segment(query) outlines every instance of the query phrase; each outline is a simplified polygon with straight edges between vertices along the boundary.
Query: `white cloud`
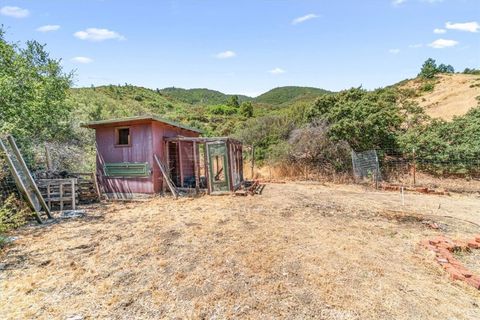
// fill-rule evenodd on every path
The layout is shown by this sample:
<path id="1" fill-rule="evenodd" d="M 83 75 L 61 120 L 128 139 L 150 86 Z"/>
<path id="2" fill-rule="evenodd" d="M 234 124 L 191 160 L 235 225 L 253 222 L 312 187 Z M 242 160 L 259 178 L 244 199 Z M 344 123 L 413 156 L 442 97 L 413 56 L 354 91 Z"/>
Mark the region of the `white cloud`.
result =
<path id="1" fill-rule="evenodd" d="M 447 31 L 444 29 L 440 28 L 436 28 L 432 31 L 436 34 L 445 34 Z"/>
<path id="2" fill-rule="evenodd" d="M 16 18 L 24 18 L 28 16 L 29 16 L 30 13 L 29 10 L 14 6 L 5 6 L 0 9 L 0 14 Z"/>
<path id="3" fill-rule="evenodd" d="M 120 40 L 125 40 L 125 37 L 117 32 L 106 29 L 94 28 L 88 28 L 85 30 L 79 31 L 74 33 L 74 36 L 78 38 L 78 39 L 91 41 L 96 42 L 98 42 L 111 39 Z"/>
<path id="4" fill-rule="evenodd" d="M 457 46 L 459 42 L 454 40 L 440 39 L 438 39 L 429 44 L 430 47 L 438 49 L 446 48 L 451 47 Z"/>
<path id="5" fill-rule="evenodd" d="M 455 23 L 447 22 L 445 27 L 448 29 L 462 31 L 471 32 L 475 32 L 473 33 L 479 32 L 480 28 L 480 24 L 477 22 L 472 21 L 472 22 L 459 23 Z"/>
<path id="6" fill-rule="evenodd" d="M 41 32 L 47 32 L 56 31 L 60 29 L 60 25 L 43 25 L 45 26 L 38 27 L 36 30 L 36 31 Z"/>
<path id="7" fill-rule="evenodd" d="M 284 74 L 286 71 L 284 69 L 277 67 L 273 69 L 268 72 L 275 75 Z"/>
<path id="8" fill-rule="evenodd" d="M 88 64 L 94 61 L 92 59 L 88 57 L 78 56 L 73 58 L 72 57 L 71 61 L 77 63 L 84 64 Z"/>
<path id="9" fill-rule="evenodd" d="M 298 17 L 293 20 L 292 19 L 292 24 L 295 25 L 305 22 L 309 20 L 318 18 L 319 16 L 315 14 L 311 13 L 300 17 Z"/>
<path id="10" fill-rule="evenodd" d="M 400 53 L 400 49 L 396 48 L 392 49 L 389 49 L 389 53 L 393 54 L 397 54 Z"/>
<path id="11" fill-rule="evenodd" d="M 406 2 L 406 0 L 393 0 L 392 3 L 392 5 L 397 6 L 399 6 Z"/>
<path id="12" fill-rule="evenodd" d="M 232 58 L 236 56 L 236 53 L 234 51 L 228 50 L 227 51 L 221 52 L 215 55 L 216 58 L 221 59 L 225 59 Z"/>
<path id="13" fill-rule="evenodd" d="M 409 45 L 409 48 L 419 48 L 423 47 L 423 44 L 419 43 L 417 44 L 415 44 Z"/>

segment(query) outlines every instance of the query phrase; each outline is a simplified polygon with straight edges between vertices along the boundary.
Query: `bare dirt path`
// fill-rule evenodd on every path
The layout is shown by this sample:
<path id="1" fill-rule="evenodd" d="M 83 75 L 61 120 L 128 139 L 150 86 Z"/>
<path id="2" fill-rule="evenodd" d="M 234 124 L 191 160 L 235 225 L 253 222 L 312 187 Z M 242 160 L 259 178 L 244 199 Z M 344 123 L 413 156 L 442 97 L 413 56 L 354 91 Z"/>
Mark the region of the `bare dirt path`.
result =
<path id="1" fill-rule="evenodd" d="M 369 191 L 357 186 L 325 186 L 318 184 L 269 184 L 261 197 L 208 197 L 174 200 L 167 198 L 158 198 L 146 202 L 97 205 L 89 208 L 87 217 L 62 221 L 46 227 L 28 227 L 16 233 L 20 238 L 0 256 L 0 314 L 3 319 L 64 319 L 75 314 L 88 319 L 110 318 L 117 319 L 201 318 L 296 319 L 480 319 L 480 292 L 462 283 L 450 281 L 429 253 L 418 245 L 420 240 L 444 233 L 452 237 L 465 238 L 480 232 L 478 227 L 463 220 L 480 223 L 480 199 L 472 197 L 407 194 L 404 207 L 400 206 L 400 194 Z M 426 227 L 419 215 L 426 213 L 444 229 L 434 230 Z"/>

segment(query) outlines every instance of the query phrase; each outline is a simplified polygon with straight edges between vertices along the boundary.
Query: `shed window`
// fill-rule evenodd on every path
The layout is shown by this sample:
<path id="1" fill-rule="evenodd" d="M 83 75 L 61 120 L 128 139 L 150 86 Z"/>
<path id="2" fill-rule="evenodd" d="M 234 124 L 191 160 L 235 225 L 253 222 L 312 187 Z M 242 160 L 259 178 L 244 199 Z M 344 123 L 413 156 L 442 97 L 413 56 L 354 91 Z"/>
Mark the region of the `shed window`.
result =
<path id="1" fill-rule="evenodd" d="M 130 144 L 130 128 L 116 128 L 116 145 L 121 146 L 129 146 Z"/>

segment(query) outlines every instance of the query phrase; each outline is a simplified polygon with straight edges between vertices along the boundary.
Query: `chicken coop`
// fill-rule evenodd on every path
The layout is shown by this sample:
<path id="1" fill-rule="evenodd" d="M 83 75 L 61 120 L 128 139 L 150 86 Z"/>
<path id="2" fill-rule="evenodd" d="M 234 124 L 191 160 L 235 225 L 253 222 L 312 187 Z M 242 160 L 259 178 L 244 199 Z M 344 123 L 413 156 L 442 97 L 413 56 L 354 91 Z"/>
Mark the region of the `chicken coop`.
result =
<path id="1" fill-rule="evenodd" d="M 97 178 L 101 191 L 107 198 L 126 199 L 149 195 L 180 191 L 199 193 L 203 192 L 214 195 L 233 192 L 239 188 L 243 181 L 243 167 L 242 144 L 237 140 L 227 137 L 201 137 L 201 131 L 154 116 L 141 116 L 135 117 L 88 122 L 81 126 L 94 129 L 97 153 L 96 158 L 96 170 Z"/>

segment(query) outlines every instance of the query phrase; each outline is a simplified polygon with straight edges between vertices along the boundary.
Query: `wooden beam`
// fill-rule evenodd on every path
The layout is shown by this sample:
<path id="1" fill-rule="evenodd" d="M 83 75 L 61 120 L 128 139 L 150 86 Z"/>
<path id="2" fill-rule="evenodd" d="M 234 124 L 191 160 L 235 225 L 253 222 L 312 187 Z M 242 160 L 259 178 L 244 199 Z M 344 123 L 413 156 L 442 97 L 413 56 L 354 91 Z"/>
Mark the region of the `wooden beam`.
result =
<path id="1" fill-rule="evenodd" d="M 99 202 L 100 201 L 102 200 L 102 196 L 100 188 L 99 189 L 98 178 L 96 172 L 94 172 L 92 176 L 95 188 L 98 198 Z"/>
<path id="2" fill-rule="evenodd" d="M 49 171 L 53 171 L 53 167 L 51 158 L 49 150 L 47 145 L 46 142 L 44 146 L 45 148 L 46 164 L 48 172 Z"/>
<path id="3" fill-rule="evenodd" d="M 34 216 L 38 223 L 42 224 L 43 222 L 32 199 L 31 198 L 23 182 L 20 177 L 19 173 L 15 167 L 13 162 L 2 140 L 0 138 L 0 147 L 4 153 L 7 161 L 8 166 L 9 166 L 16 183 L 18 188 L 19 188 L 21 193 L 23 193 L 25 197 L 34 211 Z"/>
<path id="4" fill-rule="evenodd" d="M 207 193 L 210 194 L 211 194 L 211 185 L 209 167 L 210 169 L 209 160 L 208 147 L 208 143 L 205 143 L 204 158 L 205 173 L 207 185 Z"/>
<path id="5" fill-rule="evenodd" d="M 167 173 L 170 173 L 170 167 L 169 160 L 170 162 L 169 153 L 169 143 L 168 141 L 164 141 L 163 143 L 164 150 L 163 155 L 164 153 L 164 160 L 165 168 Z M 162 192 L 163 194 L 166 192 L 167 184 L 164 178 L 162 178 Z"/>
<path id="6" fill-rule="evenodd" d="M 76 183 L 76 179 L 71 179 L 71 185 L 72 201 L 72 210 L 75 210 L 76 208 L 76 191 L 75 187 Z"/>
<path id="7" fill-rule="evenodd" d="M 197 142 L 194 141 L 193 144 L 194 162 L 195 183 L 195 187 L 197 195 L 199 192 L 199 185 L 200 181 L 199 172 L 200 171 L 198 158 L 199 156 L 199 154 L 197 154 L 198 150 Z"/>
<path id="8" fill-rule="evenodd" d="M 13 137 L 14 136 L 8 136 L 7 138 L 11 146 L 13 151 L 17 158 L 20 165 L 26 174 L 26 178 L 27 180 L 31 185 L 33 189 L 33 190 L 37 197 L 41 205 L 50 219 L 52 218 L 51 213 L 49 208 L 45 202 L 42 195 L 39 190 L 38 187 L 35 182 L 17 146 Z"/>
<path id="9" fill-rule="evenodd" d="M 175 198 L 176 200 L 178 197 L 178 193 L 173 183 L 165 170 L 162 163 L 154 153 L 154 158 L 164 177 L 164 178 L 168 185 L 171 191 Z"/>
<path id="10" fill-rule="evenodd" d="M 178 163 L 180 171 L 180 187 L 184 188 L 183 166 L 182 163 L 183 163 L 182 154 L 182 146 L 181 141 L 178 141 Z"/>

